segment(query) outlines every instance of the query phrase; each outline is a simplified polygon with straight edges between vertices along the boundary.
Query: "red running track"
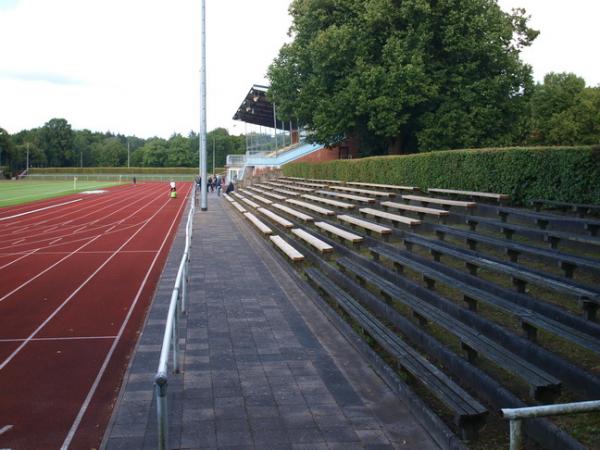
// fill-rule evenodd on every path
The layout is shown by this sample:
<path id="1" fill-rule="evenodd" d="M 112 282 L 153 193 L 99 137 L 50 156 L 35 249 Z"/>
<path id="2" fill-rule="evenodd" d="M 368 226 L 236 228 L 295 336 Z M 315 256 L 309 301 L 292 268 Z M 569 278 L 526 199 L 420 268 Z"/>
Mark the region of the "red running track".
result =
<path id="1" fill-rule="evenodd" d="M 185 205 L 192 184 L 182 183 L 179 187 L 179 198 L 171 200 L 166 183 L 150 183 L 109 188 L 102 195 L 81 194 L 15 207 L 0 209 L 0 447 L 16 450 L 73 448 L 78 449 L 98 448 L 112 411 L 129 358 L 136 342 Z"/>

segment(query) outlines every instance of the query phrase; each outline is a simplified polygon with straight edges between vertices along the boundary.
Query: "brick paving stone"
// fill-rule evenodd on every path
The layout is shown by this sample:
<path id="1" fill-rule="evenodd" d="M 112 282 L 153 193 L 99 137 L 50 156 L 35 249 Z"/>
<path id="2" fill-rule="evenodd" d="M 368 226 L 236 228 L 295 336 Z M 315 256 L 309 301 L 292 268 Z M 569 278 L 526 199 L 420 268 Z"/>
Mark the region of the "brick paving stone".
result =
<path id="1" fill-rule="evenodd" d="M 179 320 L 182 373 L 169 375 L 168 390 L 169 424 L 169 446 L 180 449 L 284 449 L 303 450 L 368 448 L 373 449 L 403 448 L 438 449 L 430 437 L 348 342 L 337 331 L 305 292 L 306 288 L 290 266 L 222 199 L 209 195 L 208 211 L 195 214 L 187 314 Z M 183 245 L 183 222 L 163 271 L 147 321 L 125 379 L 119 401 L 104 439 L 103 449 L 156 448 L 157 430 L 153 384 L 170 296 Z"/>

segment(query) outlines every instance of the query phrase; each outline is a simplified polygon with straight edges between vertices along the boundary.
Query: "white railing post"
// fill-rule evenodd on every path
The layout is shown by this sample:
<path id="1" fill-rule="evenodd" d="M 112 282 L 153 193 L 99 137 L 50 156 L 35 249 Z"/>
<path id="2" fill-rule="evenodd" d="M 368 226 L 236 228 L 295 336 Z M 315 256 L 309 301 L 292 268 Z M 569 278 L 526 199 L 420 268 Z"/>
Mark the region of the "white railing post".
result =
<path id="1" fill-rule="evenodd" d="M 179 313 L 185 311 L 185 299 L 187 295 L 187 280 L 189 268 L 192 222 L 193 218 L 196 187 L 194 187 L 190 203 L 190 211 L 187 218 L 184 251 L 179 266 L 169 305 L 158 368 L 154 381 L 157 404 L 158 450 L 166 450 L 168 446 L 168 413 L 167 404 L 168 366 L 169 352 L 172 351 L 173 372 L 179 373 Z"/>
<path id="2" fill-rule="evenodd" d="M 510 420 L 510 450 L 519 450 L 522 438 L 522 420 L 528 418 L 547 417 L 549 416 L 562 415 L 600 411 L 600 399 L 593 401 L 588 401 L 572 403 L 545 405 L 531 407 L 513 408 L 505 408 L 501 409 L 501 416 L 505 419 Z"/>
<path id="3" fill-rule="evenodd" d="M 166 450 L 168 447 L 168 425 L 167 420 L 168 416 L 167 401 L 167 378 L 165 373 L 165 376 L 158 375 L 155 379 L 155 387 L 157 402 L 157 411 L 158 433 L 158 450 Z"/>

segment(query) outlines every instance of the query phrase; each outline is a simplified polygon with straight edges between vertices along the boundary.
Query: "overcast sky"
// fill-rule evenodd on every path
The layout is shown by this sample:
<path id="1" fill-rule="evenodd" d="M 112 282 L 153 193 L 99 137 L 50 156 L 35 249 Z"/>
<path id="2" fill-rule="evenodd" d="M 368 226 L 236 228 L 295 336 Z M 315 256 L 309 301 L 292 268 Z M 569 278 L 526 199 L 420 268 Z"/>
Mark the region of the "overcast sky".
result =
<path id="1" fill-rule="evenodd" d="M 200 0 L 0 0 L 0 126 L 11 133 L 40 126 L 55 116 L 67 119 L 76 130 L 86 128 L 96 131 L 112 131 L 146 138 L 152 136 L 167 137 L 176 132 L 184 134 L 199 129 Z M 244 133 L 244 124 L 230 120 L 252 84 L 264 84 L 268 66 L 286 40 L 291 21 L 287 13 L 288 0 L 206 0 L 207 28 L 207 103 L 208 129 L 225 126 L 234 134 Z M 600 15 L 600 1 L 590 0 L 499 0 L 504 10 L 523 6 L 532 16 L 531 25 L 542 32 L 532 47 L 524 52 L 523 59 L 533 66 L 535 78 L 540 82 L 549 71 L 569 71 L 583 77 L 589 85 L 600 85 L 600 63 L 596 57 L 598 40 L 595 23 Z"/>

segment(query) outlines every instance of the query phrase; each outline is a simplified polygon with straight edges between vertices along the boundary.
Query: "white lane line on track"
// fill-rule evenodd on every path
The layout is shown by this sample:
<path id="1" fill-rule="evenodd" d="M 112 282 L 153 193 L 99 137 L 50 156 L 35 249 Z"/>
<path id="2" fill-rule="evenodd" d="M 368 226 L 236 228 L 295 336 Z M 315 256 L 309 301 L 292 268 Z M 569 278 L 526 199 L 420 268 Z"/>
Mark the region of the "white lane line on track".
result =
<path id="1" fill-rule="evenodd" d="M 40 249 L 36 249 L 32 251 L 24 254 L 20 257 L 2 266 L 0 266 L 0 270 L 1 270 L 19 261 L 20 260 L 25 258 L 37 252 Z"/>
<path id="2" fill-rule="evenodd" d="M 45 207 L 34 210 L 29 211 L 6 217 L 2 217 L 1 216 L 0 221 L 3 221 L 35 213 L 41 211 L 73 203 L 78 202 L 84 200 L 81 198 L 75 200 Z"/>
<path id="3" fill-rule="evenodd" d="M 116 348 L 121 338 L 138 301 L 154 266 L 163 248 L 164 247 L 182 209 L 187 203 L 189 192 L 188 192 L 172 222 L 164 238 L 159 250 L 155 256 L 137 293 L 121 326 L 119 332 L 110 349 L 97 376 L 86 397 L 74 422 L 61 447 L 61 450 L 67 450 L 73 439 L 77 431 L 85 413 L 96 391 L 101 379 L 105 372 Z"/>
<path id="4" fill-rule="evenodd" d="M 1 435 L 11 430 L 14 426 L 12 425 L 7 425 L 1 428 L 0 429 L 0 435 Z"/>
<path id="5" fill-rule="evenodd" d="M 75 296 L 81 290 L 119 253 L 121 249 L 125 247 L 138 233 L 142 231 L 149 221 L 157 215 L 169 202 L 170 199 L 155 212 L 151 218 L 134 233 L 116 250 L 82 283 L 70 295 L 32 332 L 29 337 L 7 357 L 0 365 L 0 371 L 4 369 L 17 354 L 52 320 Z M 4 300 L 8 294 L 0 299 L 0 301 Z M 93 239 L 96 240 L 99 236 Z"/>
<path id="6" fill-rule="evenodd" d="M 30 339 L 30 342 L 45 341 L 62 341 L 85 340 L 99 340 L 114 339 L 118 336 L 85 336 L 81 337 L 56 337 L 40 338 L 36 338 Z M 23 342 L 27 339 L 0 339 L 0 343 L 6 343 Z"/>

